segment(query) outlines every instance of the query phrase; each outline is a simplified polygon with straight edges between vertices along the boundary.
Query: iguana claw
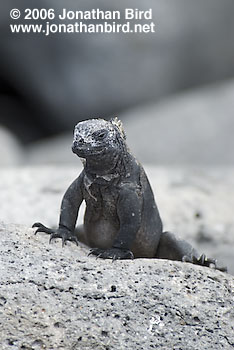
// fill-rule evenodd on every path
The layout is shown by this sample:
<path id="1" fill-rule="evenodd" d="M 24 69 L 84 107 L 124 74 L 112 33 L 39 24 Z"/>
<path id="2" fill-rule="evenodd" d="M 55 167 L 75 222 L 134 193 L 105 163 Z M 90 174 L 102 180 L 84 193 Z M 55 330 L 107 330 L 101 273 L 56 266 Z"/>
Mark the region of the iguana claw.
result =
<path id="1" fill-rule="evenodd" d="M 197 265 L 204 266 L 218 270 L 223 272 L 227 272 L 227 267 L 218 267 L 217 264 L 217 260 L 215 259 L 209 258 L 204 254 L 201 255 L 201 256 L 197 258 L 196 256 L 192 256 L 191 258 L 187 256 L 184 256 L 182 259 L 183 262 L 189 262 Z"/>
<path id="2" fill-rule="evenodd" d="M 134 259 L 134 257 L 133 253 L 129 250 L 124 250 L 117 248 L 112 248 L 104 250 L 102 249 L 97 248 L 93 248 L 88 255 L 94 255 L 98 258 L 107 259 L 112 259 L 113 261 L 117 260 Z"/>
<path id="3" fill-rule="evenodd" d="M 62 246 L 64 246 L 66 242 L 66 241 L 70 241 L 76 243 L 74 244 L 78 245 L 78 238 L 68 230 L 64 228 L 58 228 L 57 230 L 51 229 L 38 222 L 36 223 L 34 223 L 32 227 L 38 227 L 38 228 L 35 232 L 36 235 L 39 232 L 43 232 L 49 234 L 50 234 L 49 244 L 50 243 L 51 243 L 53 239 L 57 238 L 61 238 L 62 240 Z"/>

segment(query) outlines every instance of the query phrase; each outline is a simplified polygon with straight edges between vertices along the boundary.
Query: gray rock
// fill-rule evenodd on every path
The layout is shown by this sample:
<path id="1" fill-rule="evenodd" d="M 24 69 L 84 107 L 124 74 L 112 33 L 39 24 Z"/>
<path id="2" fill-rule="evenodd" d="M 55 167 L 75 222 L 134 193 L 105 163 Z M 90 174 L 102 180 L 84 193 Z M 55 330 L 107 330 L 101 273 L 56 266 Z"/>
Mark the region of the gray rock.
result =
<path id="1" fill-rule="evenodd" d="M 52 164 L 56 165 L 61 164 L 77 164 L 77 156 L 74 155 L 71 150 L 71 146 L 73 141 L 73 133 L 71 129 L 71 132 L 66 134 L 58 135 L 60 136 L 53 137 L 32 143 L 24 149 L 26 154 L 25 161 L 26 164 L 34 165 L 43 164 Z"/>
<path id="2" fill-rule="evenodd" d="M 192 349 L 196 350 L 205 349 L 233 349 L 234 345 L 233 305 L 234 301 L 234 278 L 228 274 L 188 264 L 164 260 L 144 259 L 111 262 L 88 257 L 86 248 L 68 244 L 62 249 L 61 242 L 48 245 L 48 237 L 43 234 L 35 236 L 32 229 L 18 225 L 7 225 L 0 223 L 0 245 L 1 255 L 0 274 L 1 278 L 0 301 L 0 318 L 1 326 L 0 337 L 1 349 L 26 349 L 30 350 L 43 349 L 98 349 L 102 350 L 113 349 L 143 349 L 158 348 L 166 350 Z"/>
<path id="3" fill-rule="evenodd" d="M 218 259 L 220 265 L 227 265 L 230 273 L 234 274 L 234 256 L 233 252 L 234 220 L 233 214 L 234 202 L 234 168 L 204 169 L 197 170 L 186 168 L 159 168 L 146 166 L 145 168 L 152 186 L 164 225 L 164 230 L 174 232 L 191 243 L 201 252 Z M 23 224 L 29 226 L 38 221 L 50 226 L 57 226 L 58 222 L 60 205 L 62 197 L 69 184 L 77 177 L 81 170 L 78 159 L 76 167 L 49 167 L 5 169 L 0 171 L 0 191 L 1 195 L 0 208 L 0 219 L 7 223 Z M 84 204 L 78 219 L 79 225 L 83 220 Z"/>
<path id="4" fill-rule="evenodd" d="M 130 110 L 120 115 L 120 119 L 123 119 L 128 139 L 128 143 L 133 152 L 141 161 L 159 164 L 168 164 L 172 165 L 185 164 L 189 164 L 193 166 L 208 165 L 232 165 L 234 162 L 234 153 L 230 150 L 234 149 L 234 141 L 233 137 L 234 123 L 233 113 L 234 107 L 234 80 L 227 82 L 188 92 L 157 104 L 146 105 L 141 107 Z"/>
<path id="5" fill-rule="evenodd" d="M 0 163 L 0 167 L 7 166 L 15 166 L 21 164 L 22 164 L 23 158 L 23 151 L 22 147 L 14 135 L 8 130 L 2 126 L 0 126 L 0 148 L 1 152 Z"/>
<path id="6" fill-rule="evenodd" d="M 119 118 L 123 120 L 127 136 L 128 144 L 133 153 L 141 162 L 148 163 L 168 165 L 196 165 L 197 167 L 211 165 L 232 165 L 234 162 L 234 153 L 230 150 L 234 149 L 234 140 L 233 136 L 234 124 L 233 112 L 234 108 L 234 81 L 230 80 L 223 83 L 192 91 L 167 99 L 159 103 L 149 104 L 129 110 L 119 114 Z M 28 147 L 26 161 L 30 164 L 49 163 L 47 164 L 74 163 L 78 161 L 71 151 L 72 135 L 72 129 L 69 135 L 60 136 L 41 142 L 32 144 Z"/>

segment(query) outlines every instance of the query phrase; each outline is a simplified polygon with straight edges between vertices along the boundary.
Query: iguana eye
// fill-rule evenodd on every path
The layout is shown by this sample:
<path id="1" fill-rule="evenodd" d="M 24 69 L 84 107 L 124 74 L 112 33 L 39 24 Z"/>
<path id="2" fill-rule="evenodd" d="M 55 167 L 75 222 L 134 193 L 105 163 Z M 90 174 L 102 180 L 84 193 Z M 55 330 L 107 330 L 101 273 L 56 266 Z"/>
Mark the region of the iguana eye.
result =
<path id="1" fill-rule="evenodd" d="M 98 137 L 99 138 L 104 138 L 106 136 L 106 132 L 103 132 L 99 134 Z"/>
<path id="2" fill-rule="evenodd" d="M 97 140 L 102 140 L 106 137 L 108 132 L 106 131 L 108 130 L 101 130 L 97 132 L 94 132 L 92 136 Z"/>

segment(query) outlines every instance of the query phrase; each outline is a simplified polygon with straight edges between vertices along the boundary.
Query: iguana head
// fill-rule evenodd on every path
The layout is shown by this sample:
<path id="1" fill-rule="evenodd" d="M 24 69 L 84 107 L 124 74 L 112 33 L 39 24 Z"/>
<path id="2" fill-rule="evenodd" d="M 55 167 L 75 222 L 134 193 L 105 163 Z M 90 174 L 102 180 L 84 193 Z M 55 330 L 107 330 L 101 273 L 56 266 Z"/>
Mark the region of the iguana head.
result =
<path id="1" fill-rule="evenodd" d="M 72 147 L 72 151 L 76 154 L 81 158 L 89 159 L 88 158 L 101 160 L 107 157 L 109 159 L 113 156 L 123 153 L 123 148 L 126 144 L 125 143 L 125 134 L 122 127 L 122 123 L 116 118 L 109 121 L 102 119 L 92 119 L 83 121 L 78 123 L 75 127 L 74 134 L 74 138 Z"/>

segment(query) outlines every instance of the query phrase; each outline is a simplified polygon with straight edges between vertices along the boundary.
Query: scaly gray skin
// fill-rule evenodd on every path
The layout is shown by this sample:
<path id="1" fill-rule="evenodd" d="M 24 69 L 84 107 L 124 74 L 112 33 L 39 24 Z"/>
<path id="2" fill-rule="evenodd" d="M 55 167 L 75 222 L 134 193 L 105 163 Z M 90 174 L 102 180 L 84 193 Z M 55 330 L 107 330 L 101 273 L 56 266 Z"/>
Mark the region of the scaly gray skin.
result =
<path id="1" fill-rule="evenodd" d="M 207 259 L 205 255 L 199 256 L 193 247 L 183 240 L 179 240 L 171 233 L 162 231 L 162 222 L 155 202 L 153 193 L 147 177 L 142 167 L 128 150 L 121 122 L 116 118 L 108 122 L 102 119 L 92 119 L 78 123 L 75 128 L 72 150 L 83 162 L 84 168 L 80 175 L 70 186 L 64 196 L 62 201 L 59 225 L 58 230 L 52 230 L 37 222 L 32 226 L 38 228 L 35 233 L 40 232 L 50 233 L 50 241 L 55 238 L 61 238 L 63 245 L 67 240 L 76 242 L 80 241 L 93 248 L 90 253 L 104 259 L 125 259 L 142 257 L 151 258 L 161 258 L 174 260 L 185 261 L 206 266 L 212 265 L 216 268 L 216 261 L 212 259 Z M 84 199 L 86 203 L 86 209 L 83 226 L 75 229 L 79 208 Z"/>

